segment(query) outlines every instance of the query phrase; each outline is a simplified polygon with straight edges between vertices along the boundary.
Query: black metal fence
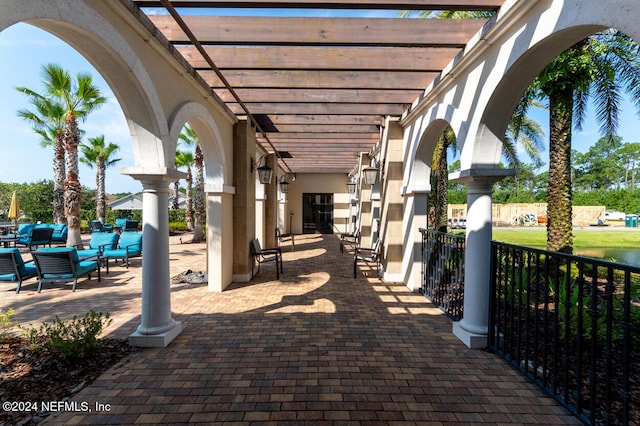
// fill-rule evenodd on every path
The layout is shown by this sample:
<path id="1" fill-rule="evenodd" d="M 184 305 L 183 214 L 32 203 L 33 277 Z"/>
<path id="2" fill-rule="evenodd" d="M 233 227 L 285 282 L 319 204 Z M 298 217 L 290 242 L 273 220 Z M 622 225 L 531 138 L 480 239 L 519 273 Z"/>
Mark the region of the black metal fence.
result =
<path id="1" fill-rule="evenodd" d="M 615 263 L 493 242 L 492 247 L 492 300 L 491 304 L 489 348 L 506 359 L 565 406 L 584 422 L 592 424 L 640 424 L 640 304 L 638 299 L 640 288 L 640 269 Z"/>
<path id="2" fill-rule="evenodd" d="M 422 286 L 420 290 L 430 301 L 438 306 L 451 318 L 456 321 L 462 319 L 464 294 L 464 265 L 465 237 L 440 232 L 432 230 L 426 230 L 421 228 L 422 238 Z"/>

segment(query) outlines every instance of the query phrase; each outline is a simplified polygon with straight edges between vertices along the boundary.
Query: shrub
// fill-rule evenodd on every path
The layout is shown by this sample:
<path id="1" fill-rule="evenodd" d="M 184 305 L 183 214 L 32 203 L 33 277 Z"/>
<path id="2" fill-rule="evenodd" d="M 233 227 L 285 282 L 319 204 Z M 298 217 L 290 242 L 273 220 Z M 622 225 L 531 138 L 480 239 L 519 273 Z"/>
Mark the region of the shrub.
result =
<path id="1" fill-rule="evenodd" d="M 10 308 L 4 312 L 0 310 L 0 342 L 6 341 L 10 334 L 10 330 L 13 326 L 11 317 L 14 312 L 14 308 Z"/>
<path id="2" fill-rule="evenodd" d="M 44 323 L 38 328 L 31 328 L 24 334 L 32 345 L 32 349 L 36 351 L 46 351 L 54 353 L 62 360 L 73 359 L 82 359 L 94 348 L 99 347 L 99 343 L 97 337 L 105 327 L 112 323 L 108 313 L 104 314 L 92 310 L 82 318 L 74 316 L 72 320 L 64 322 L 57 315 L 52 323 Z"/>
<path id="3" fill-rule="evenodd" d="M 186 223 L 187 222 L 170 222 L 169 225 L 169 231 L 172 232 L 185 232 L 189 231 L 189 229 Z"/>

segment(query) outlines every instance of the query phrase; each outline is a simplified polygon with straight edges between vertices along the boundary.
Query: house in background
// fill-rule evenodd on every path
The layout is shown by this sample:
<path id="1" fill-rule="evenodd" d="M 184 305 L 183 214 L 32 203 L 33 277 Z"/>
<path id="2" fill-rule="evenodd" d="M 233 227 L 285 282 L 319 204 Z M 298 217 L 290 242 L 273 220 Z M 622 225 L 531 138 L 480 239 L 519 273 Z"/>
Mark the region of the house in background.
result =
<path id="1" fill-rule="evenodd" d="M 135 194 L 130 194 L 126 196 L 109 203 L 107 206 L 113 210 L 142 210 L 143 207 L 142 202 L 142 193 Z M 186 209 L 187 199 L 185 195 L 179 192 L 178 197 L 178 205 L 180 209 Z M 168 206 L 171 210 L 173 203 L 174 197 L 174 193 L 171 189 L 169 192 Z"/>
<path id="2" fill-rule="evenodd" d="M 137 194 L 130 194 L 126 196 L 116 200 L 110 203 L 108 203 L 108 207 L 114 210 L 142 210 L 143 205 L 142 202 L 142 192 Z"/>

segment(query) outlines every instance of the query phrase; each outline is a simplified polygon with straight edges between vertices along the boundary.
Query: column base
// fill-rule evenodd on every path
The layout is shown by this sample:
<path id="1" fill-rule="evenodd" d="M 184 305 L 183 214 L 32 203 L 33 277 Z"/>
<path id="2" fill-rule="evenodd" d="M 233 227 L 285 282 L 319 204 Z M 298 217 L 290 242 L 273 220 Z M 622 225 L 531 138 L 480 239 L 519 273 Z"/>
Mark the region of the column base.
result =
<path id="1" fill-rule="evenodd" d="M 182 325 L 180 321 L 174 321 L 173 326 L 169 329 L 162 333 L 154 334 L 143 334 L 136 330 L 136 331 L 129 336 L 129 343 L 131 346 L 142 347 L 149 347 L 162 348 L 167 346 L 182 332 Z"/>
<path id="2" fill-rule="evenodd" d="M 232 282 L 241 283 L 250 282 L 252 278 L 252 276 L 251 272 L 246 272 L 248 273 L 234 274 L 232 276 Z M 215 291 L 210 289 L 209 289 L 209 291 Z"/>
<path id="3" fill-rule="evenodd" d="M 466 345 L 469 349 L 482 349 L 487 346 L 488 338 L 487 334 L 480 334 L 471 332 L 463 328 L 460 321 L 453 323 L 453 334 Z"/>

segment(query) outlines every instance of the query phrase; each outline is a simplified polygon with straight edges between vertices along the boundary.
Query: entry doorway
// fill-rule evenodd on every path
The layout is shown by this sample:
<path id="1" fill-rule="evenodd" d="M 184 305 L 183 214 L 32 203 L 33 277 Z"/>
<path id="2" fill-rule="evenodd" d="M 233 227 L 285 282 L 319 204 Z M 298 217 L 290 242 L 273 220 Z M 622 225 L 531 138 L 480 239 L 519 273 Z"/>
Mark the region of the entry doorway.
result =
<path id="1" fill-rule="evenodd" d="M 308 234 L 312 233 L 333 234 L 333 194 L 329 193 L 303 193 L 303 233 Z"/>

